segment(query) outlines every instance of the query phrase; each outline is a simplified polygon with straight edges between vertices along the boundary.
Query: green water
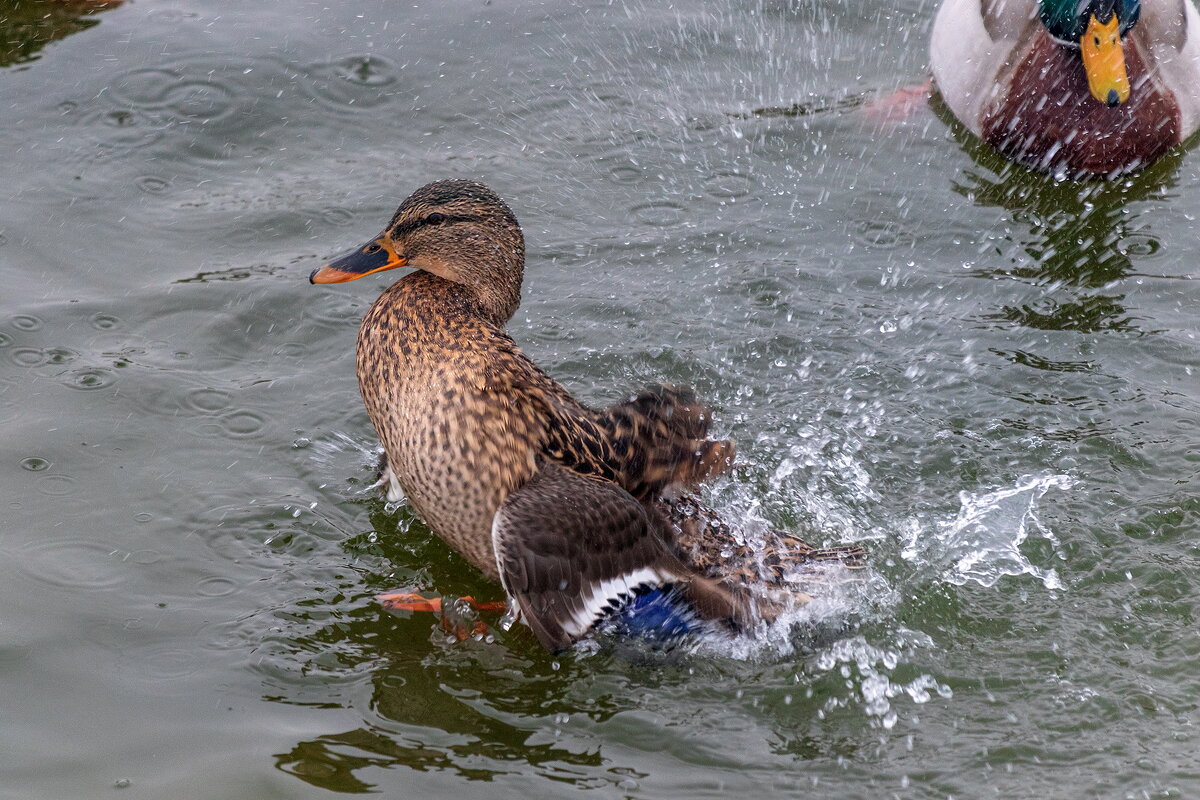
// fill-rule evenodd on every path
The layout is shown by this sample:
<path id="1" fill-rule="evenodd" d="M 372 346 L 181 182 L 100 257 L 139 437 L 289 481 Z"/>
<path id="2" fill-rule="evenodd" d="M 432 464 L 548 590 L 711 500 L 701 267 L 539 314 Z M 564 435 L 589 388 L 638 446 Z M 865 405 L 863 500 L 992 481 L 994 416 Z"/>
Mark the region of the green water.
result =
<path id="1" fill-rule="evenodd" d="M 698 797 L 959 798 L 1190 797 L 1199 795 L 1200 354 L 1196 265 L 1200 172 L 1195 154 L 1178 154 L 1128 182 L 1078 186 L 1008 169 L 927 106 L 898 123 L 875 115 L 871 100 L 923 80 L 933 1 L 620 3 L 132 2 L 79 21 L 46 18 L 44 4 L 0 2 L 5 65 L 0 71 L 0 510 L 0 798 L 307 798 L 373 791 L 388 797 Z M 587 401 L 601 404 L 654 379 L 694 385 L 715 406 L 720 432 L 738 439 L 745 466 L 710 489 L 713 502 L 748 518 L 805 530 L 817 542 L 859 541 L 871 550 L 873 577 L 848 602 L 860 625 L 837 639 L 658 662 L 615 653 L 546 655 L 519 626 L 488 641 L 450 642 L 429 615 L 385 616 L 372 596 L 402 586 L 495 600 L 500 594 L 402 510 L 393 512 L 371 491 L 373 435 L 355 390 L 352 347 L 359 318 L 389 277 L 311 288 L 305 277 L 323 258 L 376 233 L 409 190 L 439 177 L 479 177 L 507 198 L 525 226 L 531 263 L 513 334 L 535 359 Z"/>

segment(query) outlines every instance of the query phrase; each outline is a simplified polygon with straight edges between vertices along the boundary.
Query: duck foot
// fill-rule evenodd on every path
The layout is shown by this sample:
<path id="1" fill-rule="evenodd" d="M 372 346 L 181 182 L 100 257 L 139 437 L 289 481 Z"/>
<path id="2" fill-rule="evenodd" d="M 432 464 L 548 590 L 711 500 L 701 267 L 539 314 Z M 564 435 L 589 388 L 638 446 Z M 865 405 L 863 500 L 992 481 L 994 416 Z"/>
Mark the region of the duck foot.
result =
<path id="1" fill-rule="evenodd" d="M 438 616 L 442 630 L 460 642 L 470 637 L 482 638 L 490 635 L 490 629 L 482 620 L 468 618 L 463 611 L 486 612 L 507 611 L 507 603 L 500 601 L 481 602 L 470 596 L 464 596 L 445 603 L 440 596 L 427 597 L 419 593 L 401 590 L 377 595 L 376 598 L 386 610 L 393 613 L 422 612 L 432 613 Z"/>
<path id="2" fill-rule="evenodd" d="M 870 120 L 878 124 L 898 124 L 906 122 L 917 114 L 919 110 L 927 105 L 932 93 L 932 80 L 919 85 L 903 87 L 885 95 L 872 97 L 861 108 L 861 113 Z"/>

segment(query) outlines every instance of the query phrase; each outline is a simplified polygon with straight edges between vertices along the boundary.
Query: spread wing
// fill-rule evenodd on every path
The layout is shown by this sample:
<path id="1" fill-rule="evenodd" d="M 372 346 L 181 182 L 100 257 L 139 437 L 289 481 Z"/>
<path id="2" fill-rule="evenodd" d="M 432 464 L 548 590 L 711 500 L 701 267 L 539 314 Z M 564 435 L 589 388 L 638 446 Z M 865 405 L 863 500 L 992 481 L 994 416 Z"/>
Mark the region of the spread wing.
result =
<path id="1" fill-rule="evenodd" d="M 732 467 L 735 450 L 732 441 L 707 439 L 711 415 L 689 388 L 656 385 L 598 412 L 579 403 L 570 393 L 525 356 L 506 334 L 499 334 L 489 346 L 504 354 L 480 371 L 479 391 L 486 393 L 492 405 L 509 407 L 515 420 L 527 420 L 538 432 L 537 442 L 530 440 L 542 456 L 582 474 L 605 478 L 614 482 L 641 501 L 653 499 L 671 484 L 692 488 Z"/>
<path id="2" fill-rule="evenodd" d="M 599 476 L 614 481 L 637 499 L 643 501 L 655 498 L 669 485 L 694 487 L 709 478 L 727 471 L 732 466 L 735 449 L 732 441 L 707 439 L 710 416 L 689 388 L 651 386 L 640 393 L 600 411 L 560 406 L 549 410 L 552 421 L 544 455 L 580 473 Z"/>
<path id="3" fill-rule="evenodd" d="M 722 620 L 735 627 L 745 622 L 747 612 L 744 603 L 721 584 L 698 576 L 682 564 L 666 541 L 660 520 L 622 488 L 604 479 L 582 475 L 545 460 L 530 480 L 507 497 L 494 518 L 493 542 L 502 583 L 541 643 L 551 651 L 562 649 L 581 637 L 599 620 L 643 589 L 678 587 L 681 598 L 700 619 Z"/>

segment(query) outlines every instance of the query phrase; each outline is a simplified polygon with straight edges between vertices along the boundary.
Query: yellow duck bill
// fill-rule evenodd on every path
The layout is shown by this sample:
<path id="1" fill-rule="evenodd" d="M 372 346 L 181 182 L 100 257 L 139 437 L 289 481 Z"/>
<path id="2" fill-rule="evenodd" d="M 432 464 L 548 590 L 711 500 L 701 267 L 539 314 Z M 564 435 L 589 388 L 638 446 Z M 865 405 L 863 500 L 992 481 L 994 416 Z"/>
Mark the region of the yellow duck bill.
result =
<path id="1" fill-rule="evenodd" d="M 1112 14 L 1107 23 L 1101 23 L 1095 15 L 1091 16 L 1086 30 L 1080 41 L 1081 52 L 1091 94 L 1098 101 L 1112 107 L 1128 101 L 1130 94 L 1130 88 L 1116 14 Z"/>

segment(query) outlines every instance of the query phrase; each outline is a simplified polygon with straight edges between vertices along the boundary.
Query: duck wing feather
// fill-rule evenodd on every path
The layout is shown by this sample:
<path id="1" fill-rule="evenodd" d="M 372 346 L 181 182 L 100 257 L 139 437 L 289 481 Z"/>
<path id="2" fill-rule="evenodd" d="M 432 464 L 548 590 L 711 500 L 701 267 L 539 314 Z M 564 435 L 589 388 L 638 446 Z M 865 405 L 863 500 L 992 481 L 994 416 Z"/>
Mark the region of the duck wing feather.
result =
<path id="1" fill-rule="evenodd" d="M 575 472 L 544 459 L 533 476 L 521 487 L 509 494 L 495 516 L 492 533 L 498 568 L 505 589 L 540 642 L 551 651 L 561 650 L 587 633 L 595 623 L 644 588 L 677 587 L 683 600 L 700 619 L 719 621 L 735 629 L 747 623 L 749 611 L 744 599 L 724 584 L 698 575 L 679 559 L 658 514 L 611 481 Z"/>

